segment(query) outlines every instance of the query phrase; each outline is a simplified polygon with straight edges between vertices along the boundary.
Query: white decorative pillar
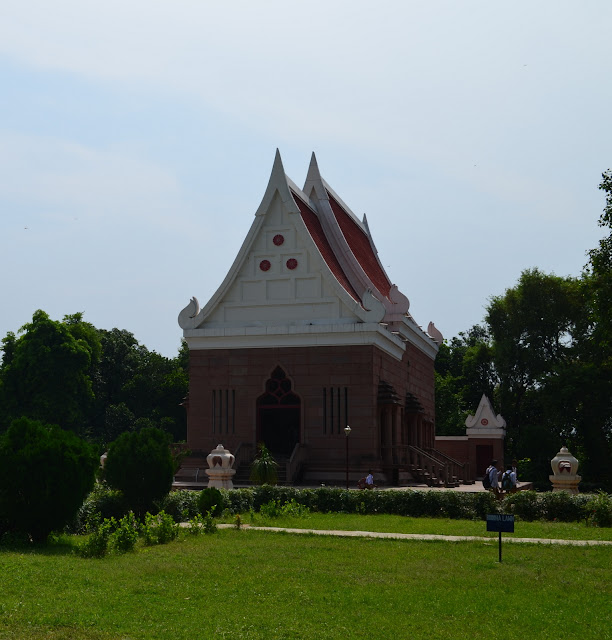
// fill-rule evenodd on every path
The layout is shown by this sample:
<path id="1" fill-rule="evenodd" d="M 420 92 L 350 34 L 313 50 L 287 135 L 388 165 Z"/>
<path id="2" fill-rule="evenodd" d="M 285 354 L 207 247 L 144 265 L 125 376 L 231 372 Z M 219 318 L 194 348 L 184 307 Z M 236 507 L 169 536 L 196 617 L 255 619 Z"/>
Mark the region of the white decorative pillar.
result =
<path id="1" fill-rule="evenodd" d="M 579 464 L 578 460 L 568 451 L 567 447 L 564 446 L 551 461 L 551 466 L 553 473 L 549 478 L 553 485 L 553 492 L 562 491 L 566 491 L 573 494 L 579 493 L 578 489 L 578 485 L 581 480 L 581 476 L 577 475 L 577 471 Z"/>
<path id="2" fill-rule="evenodd" d="M 233 489 L 233 483 L 232 478 L 236 471 L 232 468 L 235 458 L 228 450 L 224 448 L 220 443 L 207 457 L 207 462 L 210 468 L 205 471 L 209 478 L 208 486 L 218 488 Z"/>

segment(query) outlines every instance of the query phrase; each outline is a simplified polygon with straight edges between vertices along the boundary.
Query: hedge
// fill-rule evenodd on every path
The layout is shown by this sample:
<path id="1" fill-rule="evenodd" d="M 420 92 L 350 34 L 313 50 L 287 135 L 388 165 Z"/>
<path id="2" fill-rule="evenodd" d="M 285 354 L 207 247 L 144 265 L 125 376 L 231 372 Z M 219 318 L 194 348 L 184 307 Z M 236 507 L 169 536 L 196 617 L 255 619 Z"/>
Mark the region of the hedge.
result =
<path id="1" fill-rule="evenodd" d="M 598 526 L 612 526 L 612 495 L 604 493 L 571 495 L 565 492 L 537 493 L 533 491 L 522 491 L 498 501 L 491 492 L 464 493 L 449 491 L 381 490 L 361 491 L 334 488 L 300 489 L 292 487 L 264 485 L 257 487 L 215 491 L 215 502 L 219 507 L 217 512 L 236 514 L 260 510 L 261 506 L 277 500 L 280 507 L 292 500 L 314 512 L 336 512 L 370 514 L 389 514 L 413 517 L 437 517 L 455 519 L 484 520 L 487 514 L 496 513 L 514 514 L 519 520 L 586 521 Z M 208 511 L 211 506 L 207 490 L 202 491 L 175 491 L 158 503 L 158 507 L 173 516 L 176 521 L 187 521 L 198 512 Z M 99 510 L 106 518 L 111 506 L 116 509 L 120 504 L 108 488 L 98 487 L 88 498 L 82 514 L 91 517 L 91 512 Z M 115 518 L 122 515 L 114 511 Z"/>

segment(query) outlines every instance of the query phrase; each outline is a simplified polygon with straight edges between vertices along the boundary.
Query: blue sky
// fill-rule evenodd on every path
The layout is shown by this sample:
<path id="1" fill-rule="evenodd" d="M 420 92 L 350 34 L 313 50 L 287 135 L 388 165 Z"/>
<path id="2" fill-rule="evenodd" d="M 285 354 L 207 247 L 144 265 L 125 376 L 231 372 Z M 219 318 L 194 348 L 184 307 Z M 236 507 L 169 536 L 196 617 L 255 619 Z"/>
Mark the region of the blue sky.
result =
<path id="1" fill-rule="evenodd" d="M 301 187 L 314 150 L 323 176 L 357 215 L 366 214 L 380 257 L 391 279 L 411 300 L 411 313 L 423 327 L 432 319 L 447 339 L 483 320 L 487 300 L 515 284 L 522 270 L 535 266 L 558 275 L 578 275 L 603 231 L 596 226 L 605 200 L 597 187 L 602 172 L 612 166 L 612 92 L 610 78 L 612 5 L 608 1 L 491 3 L 483 1 L 380 2 L 317 0 L 302 4 L 262 0 L 218 3 L 184 0 L 154 3 L 141 1 L 5 0 L 0 8 L 0 275 L 1 293 L 0 336 L 19 329 L 39 307 L 57 319 L 80 310 L 96 327 L 128 329 L 146 346 L 173 357 L 182 336 L 175 318 L 193 295 L 204 305 L 222 281 L 248 230 L 265 189 L 277 146 L 289 176 Z"/>

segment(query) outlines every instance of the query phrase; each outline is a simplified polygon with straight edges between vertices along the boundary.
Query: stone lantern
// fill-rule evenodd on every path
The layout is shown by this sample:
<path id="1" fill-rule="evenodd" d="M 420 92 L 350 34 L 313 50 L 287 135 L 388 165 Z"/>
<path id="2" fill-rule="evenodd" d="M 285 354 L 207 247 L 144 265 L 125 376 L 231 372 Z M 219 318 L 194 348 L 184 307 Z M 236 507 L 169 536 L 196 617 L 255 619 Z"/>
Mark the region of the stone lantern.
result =
<path id="1" fill-rule="evenodd" d="M 568 450 L 564 445 L 551 461 L 551 466 L 553 473 L 549 478 L 553 485 L 553 492 L 560 491 L 567 491 L 574 494 L 578 493 L 578 485 L 581 480 L 581 476 L 577 475 L 579 462 Z"/>
<path id="2" fill-rule="evenodd" d="M 233 489 L 233 483 L 232 478 L 236 471 L 232 468 L 235 458 L 228 450 L 224 448 L 220 443 L 207 457 L 207 462 L 210 468 L 205 471 L 209 478 L 208 486 L 218 488 Z"/>

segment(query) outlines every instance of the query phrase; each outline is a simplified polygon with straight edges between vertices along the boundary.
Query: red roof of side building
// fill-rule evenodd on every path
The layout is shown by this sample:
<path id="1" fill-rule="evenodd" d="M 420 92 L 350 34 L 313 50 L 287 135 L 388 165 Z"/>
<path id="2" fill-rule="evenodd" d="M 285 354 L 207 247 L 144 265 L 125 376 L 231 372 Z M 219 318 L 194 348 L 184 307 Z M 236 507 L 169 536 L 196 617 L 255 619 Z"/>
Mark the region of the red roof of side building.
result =
<path id="1" fill-rule="evenodd" d="M 373 251 L 367 234 L 359 227 L 353 219 L 333 197 L 328 191 L 328 196 L 333 213 L 348 244 L 353 254 L 370 280 L 383 295 L 388 297 L 391 286 L 391 283 L 380 265 L 376 256 Z"/>
<path id="2" fill-rule="evenodd" d="M 292 191 L 295 200 L 299 208 L 303 220 L 318 249 L 326 263 L 336 278 L 345 289 L 357 302 L 361 302 L 360 297 L 354 289 L 349 281 L 332 249 L 326 236 L 316 213 L 296 194 Z"/>

